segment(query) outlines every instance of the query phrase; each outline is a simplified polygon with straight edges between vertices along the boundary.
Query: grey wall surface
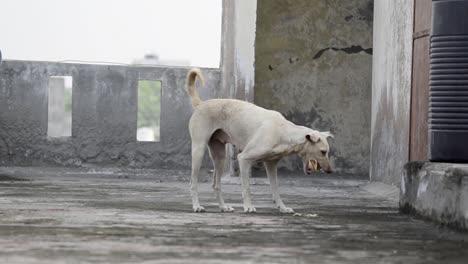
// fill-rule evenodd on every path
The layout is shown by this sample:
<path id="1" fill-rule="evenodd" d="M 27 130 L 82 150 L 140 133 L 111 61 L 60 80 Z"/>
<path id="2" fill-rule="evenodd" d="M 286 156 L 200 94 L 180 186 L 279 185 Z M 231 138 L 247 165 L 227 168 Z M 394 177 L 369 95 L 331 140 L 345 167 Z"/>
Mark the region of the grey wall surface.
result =
<path id="1" fill-rule="evenodd" d="M 415 214 L 448 226 L 468 231 L 468 164 L 444 163 L 418 162 L 410 162 L 405 165 L 401 178 L 400 191 L 400 199 L 399 203 L 400 211 L 404 213 Z"/>
<path id="2" fill-rule="evenodd" d="M 192 112 L 192 107 L 185 89 L 185 80 L 188 69 L 172 67 L 132 67 L 99 65 L 65 64 L 42 62 L 4 61 L 0 69 L 0 165 L 7 166 L 50 165 L 79 166 L 86 164 L 111 165 L 125 165 L 133 167 L 190 167 L 190 140 L 188 130 L 188 121 Z M 73 76 L 72 128 L 72 137 L 47 139 L 48 98 L 48 84 L 50 76 Z M 139 79 L 162 81 L 161 115 L 161 142 L 136 142 L 137 118 L 137 84 Z M 200 96 L 204 99 L 219 97 L 220 75 L 219 69 L 202 69 L 206 82 L 205 87 L 199 89 Z"/>
<path id="3" fill-rule="evenodd" d="M 400 178 L 404 165 L 408 161 L 409 151 L 410 111 L 411 80 L 413 14 L 413 1 L 401 0 L 390 1 L 384 0 L 375 0 L 373 75 L 372 88 L 372 118 L 371 141 L 371 156 L 370 176 L 372 180 L 381 181 L 391 184 L 396 184 L 400 182 Z"/>
<path id="4" fill-rule="evenodd" d="M 257 0 L 223 0 L 222 40 L 221 68 L 222 70 L 222 90 L 225 98 L 235 98 L 252 102 L 254 91 L 254 79 L 255 39 L 256 17 Z"/>
<path id="5" fill-rule="evenodd" d="M 337 170 L 346 173 L 367 175 L 369 171 L 372 53 L 373 0 L 353 0 L 341 1 L 305 0 L 283 1 L 257 0 L 257 22 L 255 52 L 255 104 L 281 112 L 286 118 L 299 125 L 303 125 L 324 131 L 330 131 L 336 135 L 332 142 L 331 159 Z M 290 168 L 298 169 L 300 165 L 297 159 L 286 161 L 283 165 Z"/>

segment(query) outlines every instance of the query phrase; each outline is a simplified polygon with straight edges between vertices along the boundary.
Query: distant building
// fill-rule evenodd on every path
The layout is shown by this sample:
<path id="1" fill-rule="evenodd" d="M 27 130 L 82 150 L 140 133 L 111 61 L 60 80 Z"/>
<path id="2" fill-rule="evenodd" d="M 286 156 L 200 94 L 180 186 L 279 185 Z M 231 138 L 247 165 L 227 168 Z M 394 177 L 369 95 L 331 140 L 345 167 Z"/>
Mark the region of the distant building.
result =
<path id="1" fill-rule="evenodd" d="M 132 63 L 132 64 L 137 65 L 155 65 L 174 66 L 192 66 L 191 62 L 187 60 L 160 60 L 158 55 L 154 53 L 148 53 L 141 59 L 135 59 Z"/>

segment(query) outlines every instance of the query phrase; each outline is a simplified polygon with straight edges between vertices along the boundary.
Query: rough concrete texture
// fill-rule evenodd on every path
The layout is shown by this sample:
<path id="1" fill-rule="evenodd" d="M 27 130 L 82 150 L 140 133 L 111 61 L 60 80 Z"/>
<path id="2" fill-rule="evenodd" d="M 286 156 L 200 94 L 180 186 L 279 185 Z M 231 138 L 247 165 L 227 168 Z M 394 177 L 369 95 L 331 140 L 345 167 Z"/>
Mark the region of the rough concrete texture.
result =
<path id="1" fill-rule="evenodd" d="M 223 0 L 222 38 L 221 66 L 222 72 L 222 89 L 226 98 L 234 98 L 253 102 L 254 81 L 255 37 L 257 0 L 239 0 L 235 1 L 229 0 Z"/>
<path id="2" fill-rule="evenodd" d="M 372 101 L 370 173 L 370 179 L 396 185 L 399 183 L 402 169 L 409 157 L 410 109 L 412 49 L 413 23 L 413 1 L 401 0 L 390 1 L 386 0 L 375 0 L 374 17 L 374 40 L 372 94 Z"/>
<path id="3" fill-rule="evenodd" d="M 0 71 L 0 164 L 21 166 L 49 164 L 67 166 L 78 166 L 94 164 L 105 165 L 123 165 L 133 167 L 172 167 L 177 166 L 188 167 L 190 163 L 190 141 L 187 124 L 192 112 L 192 106 L 186 93 L 185 80 L 188 69 L 173 67 L 134 67 L 99 65 L 69 64 L 17 61 L 4 61 Z M 47 139 L 48 94 L 48 82 L 49 76 L 73 76 L 72 138 Z M 137 116 L 137 84 L 139 79 L 162 80 L 161 118 L 161 142 L 136 142 Z M 200 96 L 204 99 L 219 97 L 220 73 L 215 69 L 202 69 L 207 85 L 199 90 Z"/>
<path id="4" fill-rule="evenodd" d="M 364 180 L 323 176 L 314 176 L 305 178 L 282 177 L 280 190 L 286 204 L 296 209 L 303 216 L 283 215 L 273 208 L 269 187 L 263 183 L 264 179 L 255 179 L 257 184 L 252 186 L 254 201 L 259 212 L 255 214 L 241 213 L 241 190 L 237 183 L 223 184 L 226 200 L 238 210 L 233 213 L 219 213 L 209 182 L 201 184 L 201 200 L 209 212 L 202 214 L 192 213 L 188 188 L 188 172 L 155 170 L 126 172 L 112 171 L 88 172 L 17 168 L 0 168 L 0 172 L 11 178 L 0 182 L 0 263 L 232 263 L 442 263 L 465 263 L 468 259 L 468 235 L 456 233 L 445 228 L 437 228 L 434 224 L 399 214 L 397 203 L 369 193 L 361 189 L 369 183 Z M 185 182 L 167 182 L 158 180 L 179 178 Z M 14 177 L 29 180 L 25 181 L 14 181 Z"/>
<path id="5" fill-rule="evenodd" d="M 468 164 L 459 164 L 411 162 L 405 166 L 405 170 L 402 176 L 400 192 L 400 209 L 404 212 L 419 215 L 437 222 L 453 227 L 464 230 L 468 230 Z"/>
<path id="6" fill-rule="evenodd" d="M 221 48 L 220 64 L 221 72 L 221 94 L 222 98 L 231 98 L 244 99 L 237 97 L 237 93 L 233 87 L 236 83 L 235 72 L 235 33 L 235 5 L 236 1 L 222 0 L 222 30 L 221 39 L 222 43 Z"/>
<path id="7" fill-rule="evenodd" d="M 372 37 L 373 13 L 373 0 L 326 1 L 316 0 L 274 1 L 259 0 L 257 8 L 257 23 L 255 52 L 255 103 L 261 106 L 279 111 L 288 119 L 297 124 L 324 131 L 330 130 L 336 136 L 332 141 L 331 159 L 338 171 L 360 174 L 368 174 L 369 168 L 371 89 Z M 282 164 L 289 168 L 300 168 L 300 162 L 291 159 Z"/>

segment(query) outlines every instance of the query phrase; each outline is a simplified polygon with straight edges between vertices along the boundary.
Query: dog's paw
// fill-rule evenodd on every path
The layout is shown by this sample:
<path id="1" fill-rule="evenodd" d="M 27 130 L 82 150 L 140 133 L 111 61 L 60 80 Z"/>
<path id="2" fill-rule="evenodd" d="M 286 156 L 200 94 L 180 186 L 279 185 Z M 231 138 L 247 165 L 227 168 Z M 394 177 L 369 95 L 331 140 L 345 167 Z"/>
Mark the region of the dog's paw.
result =
<path id="1" fill-rule="evenodd" d="M 244 206 L 244 212 L 247 213 L 256 213 L 256 211 L 255 207 L 251 206 L 248 207 Z"/>
<path id="2" fill-rule="evenodd" d="M 195 213 L 205 212 L 205 208 L 202 206 L 196 206 L 198 207 L 194 207 L 193 209 Z"/>
<path id="3" fill-rule="evenodd" d="M 223 205 L 225 206 L 220 206 L 221 213 L 222 212 L 234 212 L 234 208 L 228 205 Z"/>
<path id="4" fill-rule="evenodd" d="M 294 210 L 292 208 L 286 207 L 282 207 L 282 208 L 280 207 L 279 209 L 281 213 L 285 213 L 290 214 L 294 213 Z"/>

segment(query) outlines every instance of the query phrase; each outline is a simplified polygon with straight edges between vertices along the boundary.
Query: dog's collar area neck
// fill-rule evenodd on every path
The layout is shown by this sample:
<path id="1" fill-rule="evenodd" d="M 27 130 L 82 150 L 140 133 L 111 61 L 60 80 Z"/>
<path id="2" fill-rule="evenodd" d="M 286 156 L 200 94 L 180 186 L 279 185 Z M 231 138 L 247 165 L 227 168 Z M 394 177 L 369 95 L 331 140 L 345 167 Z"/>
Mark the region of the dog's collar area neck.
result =
<path id="1" fill-rule="evenodd" d="M 292 149 L 291 154 L 296 154 L 300 156 L 301 158 L 305 157 L 305 155 L 301 155 L 301 151 L 305 146 L 306 142 L 295 145 Z"/>

